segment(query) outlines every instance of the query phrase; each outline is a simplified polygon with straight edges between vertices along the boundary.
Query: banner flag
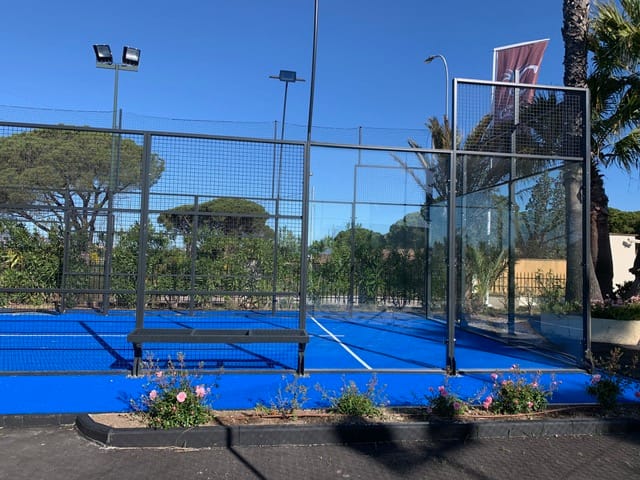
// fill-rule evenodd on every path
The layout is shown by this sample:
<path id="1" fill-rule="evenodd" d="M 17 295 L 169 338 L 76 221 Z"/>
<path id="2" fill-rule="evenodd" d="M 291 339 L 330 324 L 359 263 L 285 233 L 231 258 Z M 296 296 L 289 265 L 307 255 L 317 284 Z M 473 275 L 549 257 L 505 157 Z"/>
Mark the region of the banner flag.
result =
<path id="1" fill-rule="evenodd" d="M 540 67 L 549 39 L 538 40 L 500 47 L 494 49 L 494 81 L 524 84 L 536 84 Z M 514 109 L 514 97 L 515 89 L 508 87 L 496 87 L 494 99 L 494 110 L 495 118 L 499 120 L 505 120 L 513 117 Z M 520 89 L 520 100 L 529 103 L 533 100 L 535 93 L 533 89 Z"/>

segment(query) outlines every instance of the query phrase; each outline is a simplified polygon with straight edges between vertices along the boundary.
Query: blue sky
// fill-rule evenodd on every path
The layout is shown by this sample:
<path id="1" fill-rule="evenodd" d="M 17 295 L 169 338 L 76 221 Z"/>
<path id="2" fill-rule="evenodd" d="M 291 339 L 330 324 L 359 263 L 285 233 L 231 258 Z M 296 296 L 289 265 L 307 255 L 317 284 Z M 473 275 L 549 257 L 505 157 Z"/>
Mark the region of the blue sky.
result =
<path id="1" fill-rule="evenodd" d="M 282 69 L 294 70 L 308 81 L 289 86 L 287 123 L 305 126 L 307 121 L 311 69 L 313 0 L 185 0 L 179 3 L 167 0 L 113 0 L 103 5 L 85 1 L 24 0 L 3 5 L 0 50 L 4 73 L 0 78 L 0 106 L 111 112 L 114 74 L 94 67 L 93 43 L 109 43 L 118 59 L 124 44 L 142 49 L 140 72 L 120 74 L 119 106 L 127 113 L 173 118 L 241 122 L 270 122 L 281 119 L 283 83 L 267 78 Z M 511 0 L 460 0 L 453 2 L 418 0 L 320 0 L 319 31 L 313 126 L 351 128 L 359 126 L 382 128 L 423 129 L 426 118 L 443 113 L 445 83 L 442 62 L 422 63 L 432 53 L 445 55 L 451 77 L 490 79 L 494 47 L 544 38 L 550 39 L 539 77 L 539 84 L 561 85 L 563 69 L 562 4 L 560 0 L 515 1 Z M 605 172 L 610 205 L 623 210 L 640 210 L 638 171 L 629 174 L 611 169 Z"/>

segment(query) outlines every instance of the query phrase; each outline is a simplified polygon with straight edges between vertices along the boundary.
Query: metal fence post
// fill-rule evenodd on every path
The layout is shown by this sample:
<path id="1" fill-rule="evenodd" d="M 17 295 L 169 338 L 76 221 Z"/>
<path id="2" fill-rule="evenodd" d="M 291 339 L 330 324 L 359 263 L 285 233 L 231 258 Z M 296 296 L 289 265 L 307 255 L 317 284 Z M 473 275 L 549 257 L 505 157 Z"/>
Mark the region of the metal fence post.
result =
<path id="1" fill-rule="evenodd" d="M 141 173 L 141 205 L 139 221 L 140 225 L 138 249 L 136 289 L 136 328 L 144 328 L 145 300 L 145 287 L 147 260 L 148 229 L 149 213 L 150 181 L 149 177 L 150 173 L 152 135 L 145 132 L 143 143 L 143 153 Z M 142 345 L 133 343 L 134 352 L 133 375 L 138 377 L 142 364 Z"/>

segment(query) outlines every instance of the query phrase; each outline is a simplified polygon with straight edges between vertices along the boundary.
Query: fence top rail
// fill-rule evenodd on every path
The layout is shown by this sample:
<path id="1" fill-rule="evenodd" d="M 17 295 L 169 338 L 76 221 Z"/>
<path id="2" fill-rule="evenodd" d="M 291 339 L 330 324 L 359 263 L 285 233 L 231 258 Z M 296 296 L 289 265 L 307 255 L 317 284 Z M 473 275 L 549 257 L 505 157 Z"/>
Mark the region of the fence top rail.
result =
<path id="1" fill-rule="evenodd" d="M 462 78 L 453 78 L 454 83 L 469 84 L 492 86 L 501 86 L 513 88 L 532 88 L 538 90 L 570 91 L 575 92 L 582 92 L 586 94 L 589 88 L 579 87 L 560 86 L 520 83 L 496 81 L 474 79 Z"/>
<path id="2" fill-rule="evenodd" d="M 584 157 L 552 155 L 527 154 L 517 153 L 503 153 L 490 151 L 486 151 L 439 149 L 432 149 L 416 147 L 378 146 L 367 145 L 345 144 L 311 141 L 311 147 L 320 147 L 340 149 L 348 149 L 357 150 L 399 152 L 427 154 L 442 155 L 451 155 L 455 153 L 459 155 L 491 157 L 518 158 L 537 160 L 547 160 L 552 159 L 565 161 L 580 162 L 584 161 Z"/>
<path id="3" fill-rule="evenodd" d="M 458 156 L 462 155 L 467 156 L 489 157 L 518 158 L 536 160 L 556 160 L 578 162 L 582 162 L 586 159 L 582 157 L 555 155 L 528 154 L 516 153 L 508 153 L 474 150 L 455 150 L 455 152 Z"/>
<path id="4" fill-rule="evenodd" d="M 396 152 L 418 153 L 437 154 L 451 154 L 452 150 L 436 149 L 431 149 L 419 147 L 380 146 L 380 145 L 349 144 L 315 141 L 311 140 L 310 145 L 313 147 L 321 147 L 341 149 L 366 150 Z"/>
<path id="5" fill-rule="evenodd" d="M 298 146 L 306 146 L 306 141 L 300 140 L 274 139 L 251 137 L 244 137 L 206 134 L 133 129 L 125 129 L 68 125 L 0 121 L 0 127 L 12 127 L 28 129 L 42 129 L 69 130 L 89 132 L 114 133 L 122 135 L 133 135 L 142 136 L 147 135 L 162 137 L 169 137 L 199 139 L 204 139 L 272 144 L 276 145 L 283 144 Z M 315 141 L 311 140 L 310 145 L 316 147 L 322 147 L 350 149 L 402 152 L 442 154 L 450 154 L 451 150 L 445 150 L 409 147 L 366 145 L 347 144 Z"/>
<path id="6" fill-rule="evenodd" d="M 148 130 L 109 128 L 67 125 L 14 122 L 0 121 L 0 127 L 12 127 L 30 129 L 44 129 L 67 130 L 107 133 L 113 134 L 142 136 L 149 135 L 159 137 L 169 137 L 199 139 L 218 140 L 257 143 L 264 143 L 277 145 L 282 144 L 295 145 L 303 147 L 307 142 L 299 140 L 286 140 L 251 137 L 243 137 L 194 133 L 172 132 Z"/>

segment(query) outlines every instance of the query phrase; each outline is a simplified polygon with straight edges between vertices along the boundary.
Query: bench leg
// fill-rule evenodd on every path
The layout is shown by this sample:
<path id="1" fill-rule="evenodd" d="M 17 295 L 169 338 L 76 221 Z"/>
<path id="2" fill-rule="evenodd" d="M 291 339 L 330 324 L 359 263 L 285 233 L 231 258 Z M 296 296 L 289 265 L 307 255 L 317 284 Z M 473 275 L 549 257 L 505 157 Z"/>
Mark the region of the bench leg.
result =
<path id="1" fill-rule="evenodd" d="M 297 374 L 300 375 L 304 375 L 304 360 L 305 350 L 306 344 L 302 343 L 298 343 L 298 357 Z"/>
<path id="2" fill-rule="evenodd" d="M 133 361 L 132 376 L 137 377 L 141 375 L 142 365 L 142 343 L 133 343 L 134 357 Z"/>

